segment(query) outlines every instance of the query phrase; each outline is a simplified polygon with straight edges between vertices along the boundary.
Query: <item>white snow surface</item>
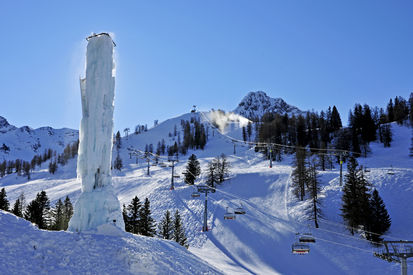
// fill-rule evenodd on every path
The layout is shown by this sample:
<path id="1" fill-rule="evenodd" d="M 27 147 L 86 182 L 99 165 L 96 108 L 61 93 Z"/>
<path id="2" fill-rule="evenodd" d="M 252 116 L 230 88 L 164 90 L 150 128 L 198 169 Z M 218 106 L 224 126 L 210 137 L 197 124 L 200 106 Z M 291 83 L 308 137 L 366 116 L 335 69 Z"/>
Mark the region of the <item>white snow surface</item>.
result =
<path id="1" fill-rule="evenodd" d="M 0 226 L 1 230 L 0 239 L 0 274 L 169 274 L 173 273 L 186 274 L 220 274 L 220 271 L 212 267 L 173 241 L 166 241 L 154 238 L 147 238 L 120 231 L 117 227 L 110 225 L 103 225 L 101 230 L 103 234 L 92 234 L 65 232 L 64 231 L 54 232 L 41 230 L 26 221 L 6 212 L 0 210 Z"/>
<path id="2" fill-rule="evenodd" d="M 113 140 L 113 119 L 115 78 L 112 74 L 114 69 L 113 50 L 113 41 L 109 35 L 99 35 L 89 39 L 86 60 L 86 78 L 81 79 L 82 118 L 80 127 L 78 160 L 77 167 L 77 174 L 82 183 L 82 192 L 74 207 L 74 214 L 69 224 L 69 231 L 96 231 L 97 227 L 104 224 L 112 223 L 124 230 L 124 225 L 119 202 L 112 187 L 111 165 Z"/>
<path id="3" fill-rule="evenodd" d="M 180 131 L 181 119 L 190 120 L 192 116 L 207 123 L 199 113 L 192 113 L 168 120 L 143 133 L 122 138 L 122 147 L 120 151 L 124 166 L 121 172 L 113 172 L 113 187 L 122 204 L 128 204 L 135 195 L 142 200 L 147 196 L 151 203 L 152 217 L 159 222 L 167 210 L 180 211 L 190 246 L 188 250 L 216 268 L 226 274 L 398 274 L 401 267 L 396 263 L 389 263 L 372 256 L 376 248 L 357 234 L 353 236 L 347 231 L 340 216 L 341 198 L 342 193 L 339 183 L 339 167 L 325 171 L 319 171 L 322 188 L 322 209 L 325 216 L 317 230 L 305 215 L 307 202 L 296 201 L 290 190 L 292 164 L 292 156 L 287 156 L 280 162 L 275 162 L 273 168 L 268 168 L 268 162 L 251 148 L 237 145 L 235 155 L 232 141 L 209 126 L 209 140 L 204 150 L 190 150 L 186 156 L 181 156 L 175 170 L 179 174 L 184 171 L 187 159 L 191 153 L 196 154 L 204 171 L 211 159 L 223 153 L 227 155 L 231 165 L 231 179 L 218 187 L 217 192 L 208 196 L 208 233 L 201 232 L 203 217 L 203 198 L 192 198 L 191 194 L 196 187 L 184 185 L 182 178 L 175 181 L 175 190 L 170 190 L 171 169 L 158 166 L 150 166 L 150 176 L 146 176 L 146 163 L 129 156 L 127 148 L 144 149 L 146 144 L 155 144 L 163 138 L 167 144 L 173 144 L 179 137 L 172 135 L 175 124 Z M 388 240 L 413 240 L 413 205 L 411 201 L 413 194 L 413 160 L 407 156 L 410 144 L 411 128 L 392 124 L 394 139 L 390 148 L 384 148 L 382 144 L 371 143 L 371 153 L 365 158 L 358 158 L 359 163 L 369 168 L 368 179 L 379 192 L 392 219 L 392 226 L 384 237 Z M 24 192 L 28 201 L 34 198 L 37 192 L 45 190 L 52 202 L 67 195 L 75 202 L 80 195 L 80 183 L 76 178 L 76 159 L 71 161 L 54 175 L 47 174 L 46 165 L 33 172 L 31 181 L 13 174 L 0 179 L 0 187 L 5 187 L 9 200 L 13 203 L 20 193 Z M 290 249 L 296 238 L 295 232 L 311 232 L 317 240 L 308 255 L 293 255 Z M 107 238 L 113 243 L 125 243 L 109 228 L 101 228 L 101 233 L 105 232 L 112 236 L 104 236 L 59 232 L 36 231 L 46 236 L 91 236 L 97 246 L 100 241 Z M 248 212 L 244 215 L 238 215 L 234 221 L 223 220 L 223 216 L 227 207 L 232 211 L 241 204 Z M 163 241 L 138 236 L 133 238 L 145 240 L 140 249 L 146 251 L 157 250 Z M 242 140 L 242 127 L 232 124 L 226 130 L 226 135 Z M 78 251 L 75 237 L 62 237 L 67 245 L 67 253 Z M 94 272 L 94 263 L 82 256 L 82 271 Z M 5 270 L 17 271 L 18 257 L 9 257 Z M 6 241 L 0 239 L 1 249 L 20 242 L 15 234 Z M 171 264 L 152 273 L 182 273 Z M 118 255 L 114 252 L 106 258 L 108 270 L 116 265 Z M 20 227 L 12 224 L 19 235 L 30 236 L 29 226 Z M 93 254 L 100 250 L 83 245 L 84 255 Z M 21 255 L 30 247 L 16 248 L 12 254 Z M 76 274 L 78 267 L 70 265 L 63 268 Z M 45 263 L 42 270 L 52 270 L 56 265 Z M 51 251 L 60 251 L 57 245 L 52 244 L 47 248 Z M 2 225 L 0 237 L 10 228 Z M 205 171 L 197 183 L 205 182 Z M 22 266 L 23 273 L 32 270 Z M 140 259 L 144 262 L 148 260 L 144 254 Z M 42 253 L 38 258 L 48 258 Z M 387 174 L 393 168 L 394 175 Z M 160 245 L 152 247 L 152 241 Z M 413 266 L 409 263 L 409 271 Z M 154 257 L 149 253 L 148 258 Z"/>

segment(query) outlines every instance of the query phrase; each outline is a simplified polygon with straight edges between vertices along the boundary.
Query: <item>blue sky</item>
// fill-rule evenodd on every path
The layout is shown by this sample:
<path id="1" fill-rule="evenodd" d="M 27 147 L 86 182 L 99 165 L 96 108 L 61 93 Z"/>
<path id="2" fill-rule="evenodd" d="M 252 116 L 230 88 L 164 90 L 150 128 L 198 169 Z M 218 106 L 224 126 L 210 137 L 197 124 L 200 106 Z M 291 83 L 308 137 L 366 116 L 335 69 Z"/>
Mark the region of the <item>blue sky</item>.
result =
<path id="1" fill-rule="evenodd" d="M 43 126 L 78 128 L 81 119 L 79 76 L 83 74 L 86 45 L 85 37 L 94 32 L 113 32 L 115 36 L 117 60 L 115 111 L 115 129 L 120 130 L 144 123 L 151 126 L 155 119 L 163 120 L 185 113 L 195 104 L 202 110 L 215 109 L 233 110 L 244 96 L 250 91 L 262 90 L 272 97 L 279 97 L 303 110 L 325 110 L 331 105 L 337 106 L 344 122 L 347 122 L 348 110 L 358 103 L 384 107 L 390 98 L 399 95 L 407 98 L 413 90 L 413 1 L 340 1 L 336 0 L 314 1 L 249 1 L 244 0 L 222 1 L 170 1 L 0 1 L 0 28 L 2 36 L 0 46 L 0 94 L 0 114 L 17 126 L 28 125 L 35 128 Z"/>

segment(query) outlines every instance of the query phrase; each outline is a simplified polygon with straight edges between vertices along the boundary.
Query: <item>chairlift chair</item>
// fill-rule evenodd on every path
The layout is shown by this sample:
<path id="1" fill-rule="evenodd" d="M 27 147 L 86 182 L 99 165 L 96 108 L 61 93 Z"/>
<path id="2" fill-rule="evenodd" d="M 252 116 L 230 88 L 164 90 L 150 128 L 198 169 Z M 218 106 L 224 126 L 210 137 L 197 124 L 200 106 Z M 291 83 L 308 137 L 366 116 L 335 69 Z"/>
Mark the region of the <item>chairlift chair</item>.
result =
<path id="1" fill-rule="evenodd" d="M 244 208 L 243 208 L 241 204 L 239 208 L 238 206 L 234 211 L 234 213 L 238 215 L 242 215 L 246 214 L 246 212 Z"/>
<path id="2" fill-rule="evenodd" d="M 224 215 L 224 220 L 235 220 L 236 218 L 235 214 L 228 211 L 228 207 L 227 206 L 226 213 Z"/>
<path id="3" fill-rule="evenodd" d="M 314 237 L 313 237 L 311 233 L 306 233 L 302 234 L 299 238 L 299 242 L 302 243 L 315 243 L 316 241 Z"/>
<path id="4" fill-rule="evenodd" d="M 200 197 L 200 193 L 196 191 L 194 191 L 191 196 L 194 198 Z"/>
<path id="5" fill-rule="evenodd" d="M 310 249 L 310 248 L 308 244 L 298 243 L 294 243 L 292 246 L 292 252 L 293 254 L 304 255 L 309 253 Z"/>
<path id="6" fill-rule="evenodd" d="M 168 166 L 164 163 L 162 161 L 159 165 L 159 166 L 165 168 L 163 167 L 167 167 Z"/>
<path id="7" fill-rule="evenodd" d="M 176 178 L 180 178 L 180 176 L 179 175 L 175 175 L 172 177 Z"/>

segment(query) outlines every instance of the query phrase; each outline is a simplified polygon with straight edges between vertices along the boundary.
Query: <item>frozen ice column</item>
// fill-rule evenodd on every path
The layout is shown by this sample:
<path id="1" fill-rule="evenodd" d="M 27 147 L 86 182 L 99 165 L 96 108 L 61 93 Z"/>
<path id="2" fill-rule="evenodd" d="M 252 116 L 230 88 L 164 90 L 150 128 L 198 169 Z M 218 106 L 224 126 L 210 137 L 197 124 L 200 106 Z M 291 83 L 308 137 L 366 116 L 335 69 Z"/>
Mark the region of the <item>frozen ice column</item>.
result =
<path id="1" fill-rule="evenodd" d="M 99 226 L 106 224 L 113 224 L 124 230 L 124 224 L 121 212 L 119 200 L 115 196 L 111 181 L 111 159 L 112 153 L 114 97 L 114 88 L 115 84 L 113 55 L 114 43 L 108 34 L 91 35 L 88 39 L 86 62 L 86 77 L 80 80 L 82 111 L 82 117 L 79 136 L 79 147 L 77 169 L 77 174 L 82 183 L 82 192 L 74 207 L 74 214 L 69 224 L 69 231 L 97 231 Z"/>

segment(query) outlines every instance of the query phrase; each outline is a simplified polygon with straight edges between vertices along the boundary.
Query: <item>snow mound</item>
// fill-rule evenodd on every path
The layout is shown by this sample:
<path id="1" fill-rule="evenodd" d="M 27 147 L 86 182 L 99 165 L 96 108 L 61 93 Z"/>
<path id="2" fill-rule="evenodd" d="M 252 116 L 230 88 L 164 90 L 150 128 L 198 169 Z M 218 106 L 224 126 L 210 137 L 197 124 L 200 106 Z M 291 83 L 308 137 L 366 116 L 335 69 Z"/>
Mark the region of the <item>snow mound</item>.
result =
<path id="1" fill-rule="evenodd" d="M 141 274 L 221 274 L 220 271 L 210 266 L 174 242 L 134 235 L 126 233 L 116 236 L 72 233 L 61 231 L 57 232 L 40 230 L 28 222 L 4 211 L 0 211 L 0 227 L 3 231 L 0 235 L 0 256 L 0 274 Z M 101 228 L 105 231 L 114 229 Z"/>

